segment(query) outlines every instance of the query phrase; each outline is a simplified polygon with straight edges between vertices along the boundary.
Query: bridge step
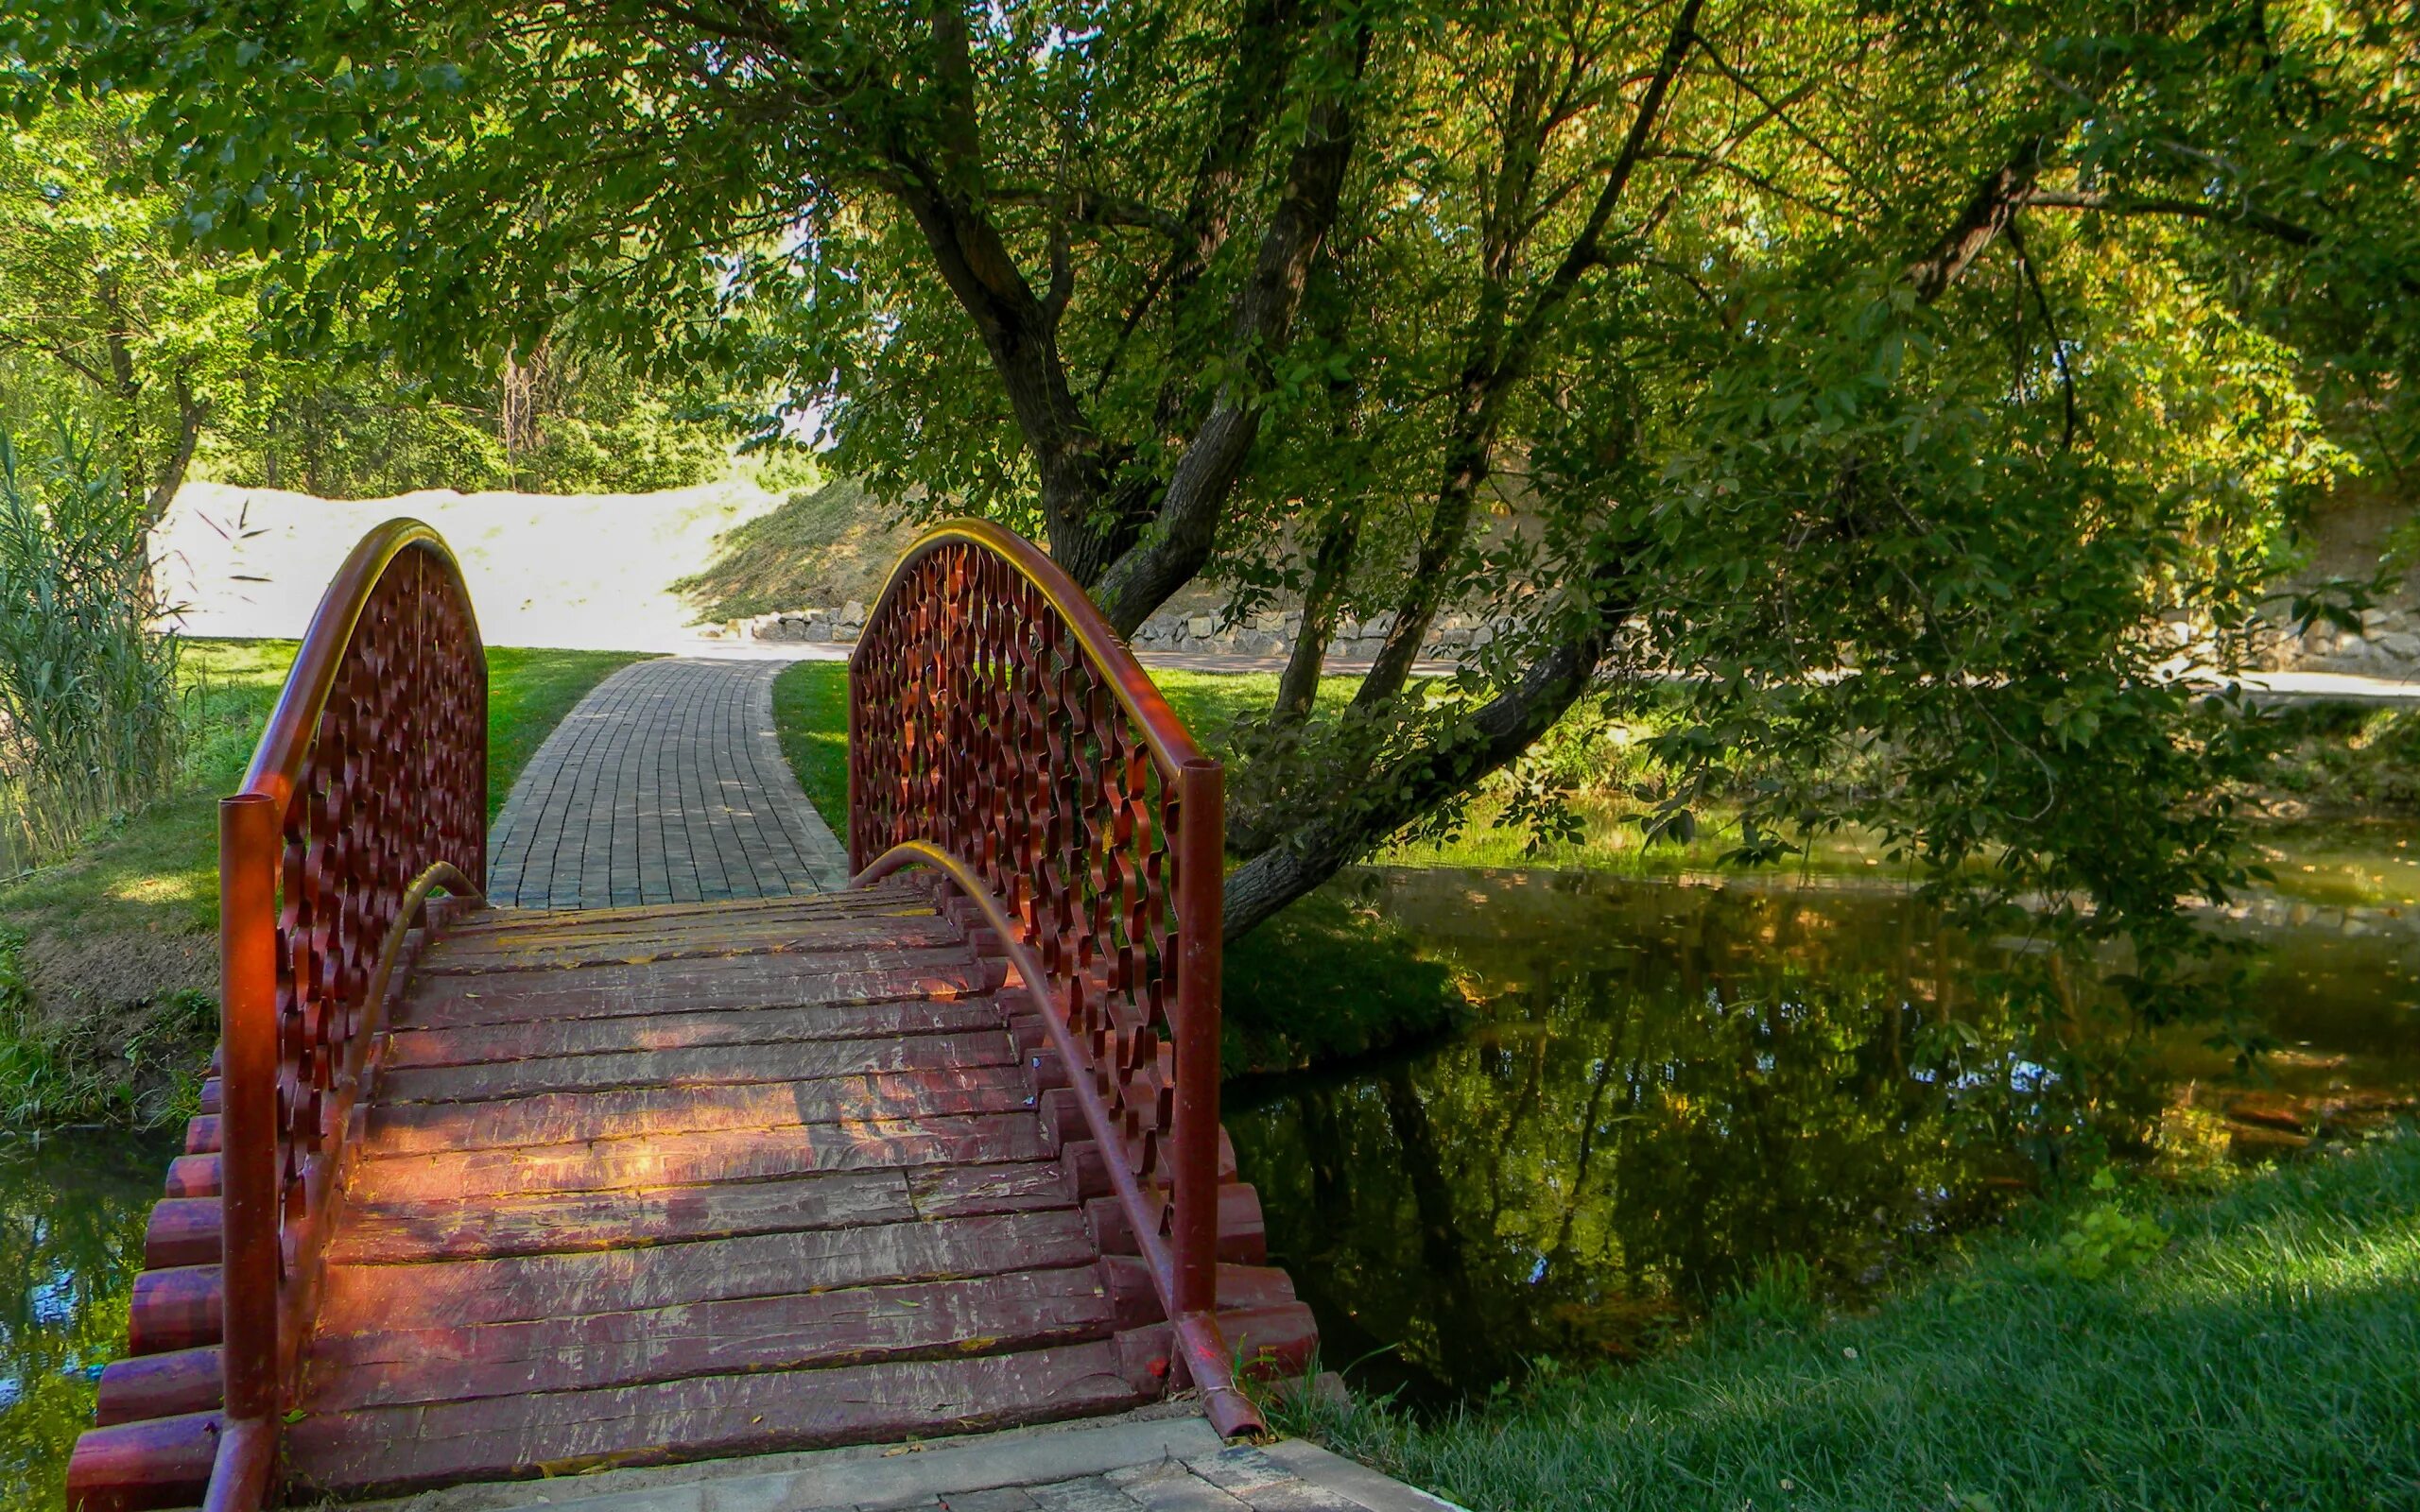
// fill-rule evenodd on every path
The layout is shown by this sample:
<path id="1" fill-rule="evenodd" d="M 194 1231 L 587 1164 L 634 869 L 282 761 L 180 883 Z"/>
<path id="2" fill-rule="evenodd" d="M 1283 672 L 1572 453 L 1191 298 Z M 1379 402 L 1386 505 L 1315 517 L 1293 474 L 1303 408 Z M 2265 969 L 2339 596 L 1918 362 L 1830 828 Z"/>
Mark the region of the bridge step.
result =
<path id="1" fill-rule="evenodd" d="M 557 916 L 481 916 L 430 948 L 404 999 L 364 1117 L 286 1447 L 296 1492 L 346 1497 L 616 1463 L 795 1448 L 1063 1418 L 1138 1405 L 1166 1389 L 1170 1338 L 1153 1299 L 1137 1306 L 1129 1270 L 1109 1271 L 1038 1108 L 1033 1065 L 1009 1031 L 1001 971 L 921 889 L 890 889 L 878 897 Z M 180 1245 L 200 1212 L 165 1221 Z M 1245 1285 L 1237 1302 L 1292 1301 Z"/>
<path id="2" fill-rule="evenodd" d="M 886 1363 L 814 1371 L 810 1382 L 780 1371 L 696 1377 L 632 1386 L 316 1415 L 291 1425 L 286 1437 L 299 1488 L 356 1497 L 494 1476 L 500 1465 L 564 1473 L 601 1465 L 634 1465 L 980 1430 L 1118 1411 L 1158 1393 L 1168 1369 L 1168 1334 L 1163 1327 L 1097 1342 L 966 1358 Z"/>
<path id="3" fill-rule="evenodd" d="M 360 1123 L 285 1443 L 289 1500 L 348 1499 L 596 1468 L 915 1437 L 1116 1412 L 1154 1400 L 1170 1381 L 1172 1334 L 1121 1209 L 1104 1200 L 1112 1158 L 1140 1171 L 1145 1146 L 1121 1135 L 1103 1154 L 993 942 L 929 889 L 907 885 L 853 895 L 664 908 L 473 915 L 424 951 L 399 1002 Z M 80 1485 L 99 1485 L 148 1455 L 147 1506 L 198 1499 L 197 1445 L 216 1434 L 221 1297 L 216 1116 L 197 1116 L 148 1232 L 130 1331 L 135 1355 L 105 1371 Z M 1310 1316 L 1266 1258 L 1257 1201 L 1224 1143 L 1219 1312 L 1231 1344 L 1271 1367 L 1296 1368 L 1311 1349 Z"/>

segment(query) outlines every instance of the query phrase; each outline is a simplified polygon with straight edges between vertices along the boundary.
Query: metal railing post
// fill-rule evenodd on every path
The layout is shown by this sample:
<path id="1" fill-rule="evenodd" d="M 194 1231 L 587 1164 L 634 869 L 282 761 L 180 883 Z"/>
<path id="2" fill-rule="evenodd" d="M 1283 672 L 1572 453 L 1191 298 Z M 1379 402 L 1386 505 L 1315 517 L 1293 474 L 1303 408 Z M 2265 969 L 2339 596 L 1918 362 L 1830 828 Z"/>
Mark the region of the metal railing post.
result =
<path id="1" fill-rule="evenodd" d="M 1219 1176 L 1221 956 L 1223 922 L 1223 770 L 1215 761 L 1196 760 L 1179 769 L 1179 803 L 1176 995 L 1177 1078 L 1173 1114 L 1173 1256 L 1176 1271 L 1176 1314 L 1215 1311 L 1219 1208 Z"/>

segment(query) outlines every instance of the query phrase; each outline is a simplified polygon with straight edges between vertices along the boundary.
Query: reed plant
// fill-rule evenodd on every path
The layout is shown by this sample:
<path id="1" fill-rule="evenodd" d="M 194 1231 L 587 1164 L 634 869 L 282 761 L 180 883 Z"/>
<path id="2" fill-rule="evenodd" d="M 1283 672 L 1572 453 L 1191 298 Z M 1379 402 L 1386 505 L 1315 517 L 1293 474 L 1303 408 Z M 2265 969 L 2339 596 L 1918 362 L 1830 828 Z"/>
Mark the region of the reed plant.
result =
<path id="1" fill-rule="evenodd" d="M 150 565 L 147 519 L 141 500 L 121 488 L 95 438 L 64 420 L 49 425 L 43 449 L 31 455 L 0 430 L 0 875 L 59 860 L 96 825 L 129 813 L 168 790 L 177 775 L 181 751 L 177 636 L 158 627 L 164 608 Z"/>

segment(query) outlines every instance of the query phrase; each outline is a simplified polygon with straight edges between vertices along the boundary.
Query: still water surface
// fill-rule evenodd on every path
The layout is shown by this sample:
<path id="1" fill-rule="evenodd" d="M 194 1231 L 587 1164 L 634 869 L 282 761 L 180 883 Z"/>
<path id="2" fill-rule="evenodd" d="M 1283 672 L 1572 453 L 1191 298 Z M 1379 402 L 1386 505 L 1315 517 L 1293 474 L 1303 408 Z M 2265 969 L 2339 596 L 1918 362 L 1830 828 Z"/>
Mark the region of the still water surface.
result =
<path id="1" fill-rule="evenodd" d="M 2031 1177 L 2022 1097 L 1981 1098 L 1921 1073 L 1927 1033 L 1991 950 L 1947 941 L 1899 891 L 1862 884 L 1703 883 L 1594 874 L 1375 868 L 1335 885 L 1352 905 L 1396 924 L 1483 1005 L 1467 1029 L 1407 1054 L 1331 1071 L 1230 1084 L 1227 1122 L 1267 1211 L 1272 1252 L 1319 1315 L 1328 1362 L 1420 1404 L 1480 1394 L 1535 1358 L 1617 1359 L 1647 1351 L 1705 1301 L 1775 1266 L 1803 1265 L 1824 1290 L 1852 1293 L 1944 1236 L 1992 1219 Z M 2317 1117 L 2391 1115 L 2420 1091 L 2420 860 L 2400 892 L 2406 850 L 2364 846 L 2375 879 L 2350 886 L 2353 903 L 2270 897 L 2222 926 L 2268 944 L 2259 999 L 2286 1049 L 2250 1083 L 2189 1035 L 2162 1045 L 2163 1096 L 2237 1155 L 2291 1147 Z M 124 1340 L 127 1297 L 173 1139 L 73 1131 L 0 1144 L 0 1507 L 55 1505 L 65 1452 L 91 1412 L 91 1381 Z"/>
<path id="2" fill-rule="evenodd" d="M 1974 1016 L 1972 978 L 2011 945 L 1964 946 L 1898 890 L 1833 882 L 1696 884 L 1588 873 L 1375 868 L 1336 884 L 1355 904 L 1403 927 L 1421 954 L 1447 962 L 1483 1008 L 1467 1032 L 1377 1063 L 1230 1085 L 1226 1121 L 1267 1212 L 1271 1250 L 1319 1316 L 1326 1360 L 1364 1384 L 1432 1405 L 1483 1392 L 1536 1358 L 1629 1358 L 1651 1349 L 1698 1308 L 1777 1267 L 1849 1297 L 1940 1239 L 1991 1219 L 2035 1177 L 2045 1140 L 2038 1069 L 2009 1060 L 1993 1080 L 1931 1074 L 1945 992 Z M 2330 905 L 2271 896 L 2219 926 L 2268 945 L 2255 996 L 2283 1049 L 2247 1079 L 2195 1029 L 2159 1041 L 2150 1089 L 2171 1136 L 2218 1160 L 2290 1150 L 2321 1123 L 2394 1117 L 2420 1089 L 2420 912 L 2398 903 Z"/>
<path id="3" fill-rule="evenodd" d="M 128 1296 L 142 1263 L 144 1231 L 151 1205 L 160 1197 L 166 1165 L 182 1146 L 173 1137 L 67 1130 L 37 1141 L 0 1136 L 0 1507 L 31 1508 L 58 1505 L 65 1459 L 76 1436 L 91 1420 L 94 1379 L 125 1347 Z"/>

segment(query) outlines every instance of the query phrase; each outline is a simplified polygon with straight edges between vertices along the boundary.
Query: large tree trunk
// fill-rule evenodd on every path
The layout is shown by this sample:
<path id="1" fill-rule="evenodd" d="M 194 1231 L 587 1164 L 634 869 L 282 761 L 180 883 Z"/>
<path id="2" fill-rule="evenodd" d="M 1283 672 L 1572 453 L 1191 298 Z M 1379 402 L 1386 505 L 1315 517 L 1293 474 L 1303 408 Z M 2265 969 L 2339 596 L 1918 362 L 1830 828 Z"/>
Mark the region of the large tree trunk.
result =
<path id="1" fill-rule="evenodd" d="M 1406 825 L 1513 760 L 1544 734 L 1586 690 L 1624 610 L 1608 605 L 1589 630 L 1554 647 L 1530 665 L 1520 680 L 1477 710 L 1456 736 L 1354 782 L 1340 782 L 1338 799 L 1291 829 L 1277 832 L 1263 850 L 1230 873 L 1226 883 L 1224 938 L 1237 939 L 1289 903 L 1314 889 Z"/>

